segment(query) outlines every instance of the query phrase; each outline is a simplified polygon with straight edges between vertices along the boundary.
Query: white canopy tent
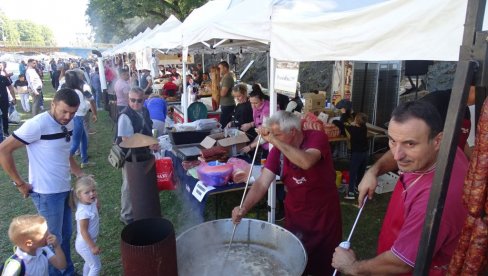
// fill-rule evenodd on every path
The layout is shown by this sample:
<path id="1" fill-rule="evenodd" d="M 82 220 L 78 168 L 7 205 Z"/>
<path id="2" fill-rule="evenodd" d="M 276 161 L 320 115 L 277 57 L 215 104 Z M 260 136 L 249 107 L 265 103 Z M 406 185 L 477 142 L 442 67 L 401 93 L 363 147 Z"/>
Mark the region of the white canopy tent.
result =
<path id="1" fill-rule="evenodd" d="M 249 46 L 254 48 L 249 51 L 264 51 L 268 50 L 270 27 L 271 6 L 272 2 L 268 0 L 254 0 L 238 1 L 218 0 L 209 2 L 211 4 L 202 6 L 201 8 L 196 10 L 184 21 L 183 28 L 183 47 L 189 47 L 189 51 L 200 51 L 209 52 L 214 51 L 215 47 L 223 48 L 228 52 L 234 52 L 247 51 Z M 211 12 L 215 13 L 211 16 L 208 16 Z M 200 17 L 204 13 L 207 17 Z M 215 10 L 213 6 L 219 6 Z"/>
<path id="2" fill-rule="evenodd" d="M 299 1 L 293 0 L 282 0 L 274 6 L 271 24 L 271 44 L 270 55 L 278 60 L 299 61 L 344 60 L 457 60 L 462 39 L 464 22 L 466 13 L 467 1 L 453 0 L 411 0 L 407 1 L 399 0 L 383 1 L 357 9 L 329 12 L 310 16 L 309 10 L 301 9 Z M 338 5 L 344 4 L 338 1 Z"/>
<path id="3" fill-rule="evenodd" d="M 151 28 L 147 27 L 145 31 L 140 33 L 129 41 L 129 42 L 115 51 L 114 50 L 114 54 L 117 54 L 130 52 L 129 50 L 131 46 L 150 32 L 151 32 Z"/>
<path id="4" fill-rule="evenodd" d="M 134 52 L 138 45 L 139 45 L 145 41 L 146 41 L 147 37 L 153 33 L 163 25 L 157 25 L 152 29 L 146 29 L 140 36 L 136 37 L 129 43 L 124 47 L 123 46 L 123 51 L 126 52 Z"/>
<path id="5" fill-rule="evenodd" d="M 136 52 L 146 48 L 157 49 L 172 49 L 177 48 L 181 46 L 181 31 L 180 27 L 182 23 L 172 14 L 166 21 L 157 28 L 154 28 L 153 31 L 142 39 L 141 39 L 133 45 L 132 50 Z"/>
<path id="6" fill-rule="evenodd" d="M 105 50 L 107 51 L 102 52 L 102 56 L 106 57 L 114 55 L 115 51 L 119 49 L 131 41 L 131 37 L 130 39 L 127 39 L 113 47 L 113 48 Z"/>
<path id="7" fill-rule="evenodd" d="M 183 22 L 182 27 L 182 46 L 185 47 L 189 47 L 189 46 L 199 42 L 205 41 L 205 38 L 201 38 L 201 36 L 205 36 L 205 33 L 208 32 L 207 28 L 212 21 L 219 20 L 218 17 L 228 9 L 232 5 L 233 1 L 231 0 L 214 0 L 208 2 L 204 5 L 192 11 Z M 229 24 L 232 22 L 228 22 Z"/>

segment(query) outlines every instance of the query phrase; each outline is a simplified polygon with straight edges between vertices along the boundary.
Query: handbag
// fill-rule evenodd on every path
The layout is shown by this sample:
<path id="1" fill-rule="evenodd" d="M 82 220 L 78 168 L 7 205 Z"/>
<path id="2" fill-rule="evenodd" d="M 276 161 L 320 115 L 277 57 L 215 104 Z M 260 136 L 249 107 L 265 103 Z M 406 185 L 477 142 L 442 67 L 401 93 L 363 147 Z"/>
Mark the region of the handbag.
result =
<path id="1" fill-rule="evenodd" d="M 117 169 L 122 168 L 125 162 L 126 158 L 126 153 L 119 145 L 115 144 L 111 147 L 108 157 L 108 161 L 111 165 L 113 167 Z"/>
<path id="2" fill-rule="evenodd" d="M 9 122 L 15 123 L 17 124 L 21 122 L 21 117 L 17 110 L 16 109 L 14 105 L 13 107 L 13 111 L 9 116 L 8 118 Z"/>

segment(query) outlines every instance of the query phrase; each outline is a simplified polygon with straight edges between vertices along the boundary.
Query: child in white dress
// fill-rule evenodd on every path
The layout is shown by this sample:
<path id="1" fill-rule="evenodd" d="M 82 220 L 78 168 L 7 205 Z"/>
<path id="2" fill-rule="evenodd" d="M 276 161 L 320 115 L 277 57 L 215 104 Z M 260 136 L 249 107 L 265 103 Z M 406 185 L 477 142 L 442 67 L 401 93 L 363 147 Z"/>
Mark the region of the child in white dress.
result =
<path id="1" fill-rule="evenodd" d="M 99 255 L 101 250 L 100 249 L 96 242 L 99 232 L 99 215 L 98 211 L 99 207 L 96 190 L 96 183 L 92 176 L 85 176 L 77 180 L 75 187 L 75 193 L 77 201 L 77 207 L 75 216 L 77 223 L 77 234 L 75 244 L 75 248 L 78 254 L 84 259 L 85 263 L 83 269 L 83 275 L 85 276 L 89 275 L 92 276 L 99 275 L 101 270 L 101 263 Z"/>

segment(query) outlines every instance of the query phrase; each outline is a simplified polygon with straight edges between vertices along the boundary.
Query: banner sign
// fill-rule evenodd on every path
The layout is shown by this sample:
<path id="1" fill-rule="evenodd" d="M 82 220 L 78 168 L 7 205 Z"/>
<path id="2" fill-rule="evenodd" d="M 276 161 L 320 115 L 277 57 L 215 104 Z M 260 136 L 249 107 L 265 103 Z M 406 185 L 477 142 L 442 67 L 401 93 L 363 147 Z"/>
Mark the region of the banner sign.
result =
<path id="1" fill-rule="evenodd" d="M 157 51 L 156 57 L 158 61 L 158 65 L 165 65 L 182 64 L 182 55 L 180 54 L 165 54 L 158 52 Z M 194 56 L 190 54 L 187 57 L 186 63 L 189 64 L 193 64 L 194 62 Z"/>
<path id="2" fill-rule="evenodd" d="M 275 79 L 275 92 L 285 95 L 289 97 L 295 97 L 297 86 L 298 77 L 299 71 L 299 62 L 276 62 Z"/>
<path id="3" fill-rule="evenodd" d="M 353 71 L 353 61 L 336 61 L 334 66 L 332 86 L 332 100 L 331 98 L 333 104 L 337 104 L 341 99 L 346 99 L 351 100 L 352 96 L 351 93 L 352 89 Z"/>

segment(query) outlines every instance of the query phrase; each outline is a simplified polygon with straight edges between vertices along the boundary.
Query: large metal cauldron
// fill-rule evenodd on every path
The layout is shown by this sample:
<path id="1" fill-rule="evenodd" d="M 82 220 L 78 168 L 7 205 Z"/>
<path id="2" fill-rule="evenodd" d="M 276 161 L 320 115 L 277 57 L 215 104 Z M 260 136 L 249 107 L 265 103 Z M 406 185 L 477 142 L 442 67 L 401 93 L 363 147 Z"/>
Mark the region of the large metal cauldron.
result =
<path id="1" fill-rule="evenodd" d="M 264 221 L 249 219 L 243 219 L 237 228 L 230 252 L 226 259 L 227 251 L 233 228 L 233 224 L 230 218 L 203 223 L 193 227 L 179 235 L 176 240 L 178 269 L 179 276 L 202 275 L 281 275 L 302 275 L 307 263 L 307 257 L 304 247 L 298 238 L 284 228 Z"/>

